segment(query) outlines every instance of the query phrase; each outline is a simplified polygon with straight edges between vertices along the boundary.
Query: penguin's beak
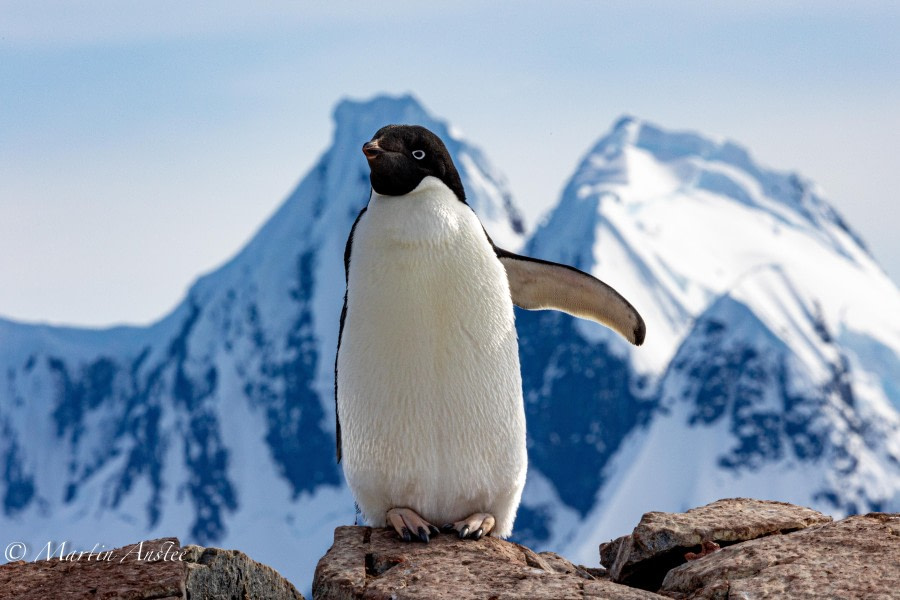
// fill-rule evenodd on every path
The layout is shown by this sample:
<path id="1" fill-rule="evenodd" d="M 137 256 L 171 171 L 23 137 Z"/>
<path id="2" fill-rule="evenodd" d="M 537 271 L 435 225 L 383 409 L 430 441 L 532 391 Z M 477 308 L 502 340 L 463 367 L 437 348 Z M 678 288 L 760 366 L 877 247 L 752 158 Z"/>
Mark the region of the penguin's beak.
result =
<path id="1" fill-rule="evenodd" d="M 372 160 L 384 152 L 384 150 L 379 147 L 377 140 L 373 140 L 363 145 L 362 150 L 368 160 L 371 161 Z"/>

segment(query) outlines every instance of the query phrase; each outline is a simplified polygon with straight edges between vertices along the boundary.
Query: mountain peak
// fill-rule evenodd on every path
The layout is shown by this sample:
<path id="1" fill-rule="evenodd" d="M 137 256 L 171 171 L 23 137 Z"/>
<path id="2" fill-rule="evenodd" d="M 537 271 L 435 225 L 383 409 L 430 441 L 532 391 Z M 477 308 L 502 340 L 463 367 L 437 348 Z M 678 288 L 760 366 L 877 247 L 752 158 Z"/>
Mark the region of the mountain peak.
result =
<path id="1" fill-rule="evenodd" d="M 654 323 L 653 341 L 631 356 L 638 368 L 656 371 L 668 361 L 686 331 L 685 325 L 747 272 L 769 263 L 791 266 L 790 273 L 802 273 L 809 265 L 841 259 L 849 268 L 869 273 L 879 271 L 859 239 L 811 181 L 789 171 L 777 171 L 760 164 L 743 146 L 728 140 L 688 131 L 670 130 L 629 114 L 618 119 L 586 154 L 565 187 L 563 197 L 529 241 L 528 252 L 536 256 L 577 266 L 608 281 L 633 301 L 648 323 Z M 607 333 L 579 324 L 586 333 L 606 339 Z M 616 273 L 616 279 L 609 279 L 610 270 Z"/>
<path id="2" fill-rule="evenodd" d="M 333 112 L 333 118 L 335 125 L 335 144 L 339 145 L 341 141 L 352 138 L 353 143 L 360 145 L 371 138 L 374 133 L 383 126 L 392 124 L 419 125 L 427 128 L 440 137 L 454 155 L 463 140 L 445 120 L 434 117 L 413 94 L 391 95 L 381 94 L 366 100 L 344 99 L 338 103 Z"/>
<path id="3" fill-rule="evenodd" d="M 624 114 L 615 121 L 607 134 L 599 140 L 589 154 L 613 155 L 626 147 L 638 148 L 650 153 L 659 160 L 668 161 L 691 156 L 705 158 L 722 154 L 733 157 L 738 162 L 745 161 L 749 158 L 746 151 L 738 145 L 689 131 L 669 130 L 634 115 Z M 725 153 L 719 151 L 719 147 L 728 147 Z"/>
<path id="4" fill-rule="evenodd" d="M 588 151 L 572 178 L 566 195 L 580 199 L 614 197 L 626 204 L 637 205 L 695 195 L 735 202 L 750 210 L 767 214 L 784 225 L 809 231 L 847 257 L 854 257 L 866 248 L 859 236 L 849 228 L 842 216 L 823 197 L 815 184 L 795 172 L 774 170 L 758 162 L 745 147 L 733 141 L 683 130 L 669 130 L 630 114 L 619 118 L 608 132 Z"/>
<path id="5" fill-rule="evenodd" d="M 361 145 L 364 141 L 368 141 L 377 130 L 388 124 L 418 124 L 429 128 L 443 130 L 434 132 L 443 137 L 448 136 L 446 123 L 431 116 L 417 99 L 410 94 L 396 96 L 379 95 L 367 100 L 344 99 L 338 103 L 333 113 L 336 130 L 336 140 L 341 139 L 341 132 L 354 135 Z"/>
<path id="6" fill-rule="evenodd" d="M 333 112 L 334 120 L 338 122 L 354 118 L 359 115 L 370 115 L 385 114 L 393 116 L 400 115 L 406 112 L 417 113 L 421 118 L 430 119 L 420 101 L 411 94 L 395 95 L 381 94 L 366 100 L 361 100 L 345 98 L 338 102 Z"/>

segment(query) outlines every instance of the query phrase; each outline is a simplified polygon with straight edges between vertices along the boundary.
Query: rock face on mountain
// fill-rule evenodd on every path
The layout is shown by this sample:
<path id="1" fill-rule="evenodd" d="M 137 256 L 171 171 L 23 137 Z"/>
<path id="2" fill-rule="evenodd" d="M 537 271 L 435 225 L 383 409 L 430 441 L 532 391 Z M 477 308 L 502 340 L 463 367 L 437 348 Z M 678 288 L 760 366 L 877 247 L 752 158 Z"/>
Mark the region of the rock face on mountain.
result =
<path id="1" fill-rule="evenodd" d="M 265 598 L 271 600 L 302 600 L 303 596 L 291 584 L 271 568 L 254 561 L 239 551 L 193 546 L 181 547 L 176 537 L 146 541 L 113 550 L 105 550 L 94 553 L 65 553 L 33 562 L 21 561 L 0 566 L 0 598 L 15 598 L 19 600 L 44 600 L 48 598 L 65 598 L 69 600 L 94 600 L 99 599 L 142 600 L 151 598 L 161 600 L 216 600 L 224 598 Z"/>

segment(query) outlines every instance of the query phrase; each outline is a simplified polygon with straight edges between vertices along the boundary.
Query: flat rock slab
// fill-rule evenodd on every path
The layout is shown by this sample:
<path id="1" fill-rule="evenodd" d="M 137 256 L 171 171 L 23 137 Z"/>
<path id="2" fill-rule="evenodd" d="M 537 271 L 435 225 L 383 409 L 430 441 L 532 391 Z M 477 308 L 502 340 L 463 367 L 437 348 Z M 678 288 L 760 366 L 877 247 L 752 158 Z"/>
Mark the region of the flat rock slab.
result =
<path id="1" fill-rule="evenodd" d="M 670 571 L 665 578 L 661 592 L 673 598 L 697 600 L 706 599 L 732 599 L 753 600 L 774 598 L 796 600 L 835 598 L 883 600 L 900 598 L 900 514 L 871 513 L 863 516 L 854 516 L 837 522 L 816 526 L 783 536 L 772 536 L 741 543 L 715 552 Z"/>
<path id="2" fill-rule="evenodd" d="M 162 538 L 94 554 L 65 552 L 62 559 L 55 551 L 52 558 L 30 562 L 21 561 L 0 565 L 0 598 L 15 598 L 19 600 L 45 600 L 49 598 L 64 598 L 72 600 L 164 600 L 238 598 L 266 598 L 274 600 L 302 600 L 302 595 L 273 569 L 254 561 L 241 552 L 194 546 L 181 547 L 177 538 Z"/>
<path id="3" fill-rule="evenodd" d="M 647 590 L 658 590 L 668 570 L 686 562 L 684 554 L 688 552 L 700 552 L 702 542 L 713 542 L 722 546 L 766 536 L 800 530 L 810 526 L 830 522 L 832 518 L 815 510 L 786 503 L 743 498 L 722 499 L 684 513 L 648 512 L 631 534 L 600 546 L 601 563 L 608 568 L 611 580 Z"/>
<path id="4" fill-rule="evenodd" d="M 335 530 L 333 546 L 318 563 L 313 584 L 313 598 L 319 600 L 382 599 L 407 600 L 418 599 L 573 600 L 577 599 L 660 600 L 663 596 L 615 584 L 605 579 L 599 571 L 577 566 L 556 554 L 548 553 L 538 554 L 523 546 L 489 537 L 477 541 L 465 540 L 446 534 L 435 536 L 430 543 L 403 543 L 393 531 L 364 527 L 340 527 Z"/>

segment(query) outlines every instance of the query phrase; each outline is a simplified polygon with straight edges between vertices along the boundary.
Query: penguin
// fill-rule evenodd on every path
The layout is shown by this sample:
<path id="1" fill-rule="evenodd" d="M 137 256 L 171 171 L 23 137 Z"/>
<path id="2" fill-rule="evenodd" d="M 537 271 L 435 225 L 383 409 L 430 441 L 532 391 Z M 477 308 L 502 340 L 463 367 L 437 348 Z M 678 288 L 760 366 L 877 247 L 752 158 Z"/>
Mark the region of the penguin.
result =
<path id="1" fill-rule="evenodd" d="M 645 340 L 645 323 L 634 307 L 609 285 L 573 267 L 508 252 L 496 246 L 467 202 L 460 176 L 443 141 L 422 126 L 387 125 L 362 146 L 370 170 L 371 196 L 351 227 L 344 254 L 346 291 L 341 315 L 335 371 L 337 457 L 364 520 L 373 527 L 392 527 L 403 540 L 427 541 L 440 532 L 455 532 L 460 538 L 477 540 L 486 535 L 504 538 L 510 536 L 526 477 L 527 463 L 525 414 L 513 305 L 530 310 L 553 309 L 600 322 L 638 346 Z"/>

